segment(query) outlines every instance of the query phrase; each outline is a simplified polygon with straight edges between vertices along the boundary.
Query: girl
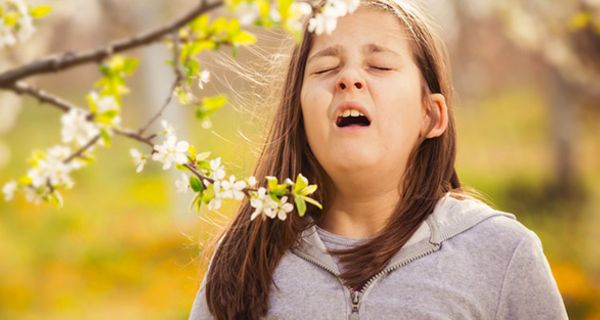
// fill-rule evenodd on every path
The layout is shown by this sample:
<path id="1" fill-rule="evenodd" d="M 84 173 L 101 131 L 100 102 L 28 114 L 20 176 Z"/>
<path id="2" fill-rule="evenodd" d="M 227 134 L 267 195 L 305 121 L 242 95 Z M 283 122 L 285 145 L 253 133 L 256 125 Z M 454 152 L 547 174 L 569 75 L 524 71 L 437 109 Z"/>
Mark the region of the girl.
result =
<path id="1" fill-rule="evenodd" d="M 284 221 L 273 219 L 250 219 L 253 209 L 246 201 L 220 240 L 194 302 L 190 319 L 561 319 L 568 317 L 538 237 L 516 220 L 514 215 L 498 211 L 464 194 L 455 170 L 455 126 L 451 106 L 451 83 L 444 48 L 422 15 L 404 0 L 363 0 L 356 11 L 340 18 L 333 33 L 316 35 L 305 28 L 303 40 L 293 51 L 280 103 L 267 141 L 254 174 L 259 178 L 272 174 L 281 180 L 302 173 L 320 186 L 316 197 L 324 206 L 322 211 L 311 207 L 305 216 L 291 215 Z"/>

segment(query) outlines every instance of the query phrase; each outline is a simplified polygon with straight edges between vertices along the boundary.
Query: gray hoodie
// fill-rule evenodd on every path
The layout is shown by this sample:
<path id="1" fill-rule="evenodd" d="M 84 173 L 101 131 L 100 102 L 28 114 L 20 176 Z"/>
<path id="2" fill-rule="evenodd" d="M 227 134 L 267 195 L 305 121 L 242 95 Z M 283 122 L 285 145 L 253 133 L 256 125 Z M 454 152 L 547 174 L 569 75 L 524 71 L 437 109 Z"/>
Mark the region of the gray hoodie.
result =
<path id="1" fill-rule="evenodd" d="M 343 285 L 340 279 L 338 266 L 326 248 L 314 226 L 304 231 L 299 242 L 283 256 L 273 275 L 277 288 L 272 285 L 269 300 L 269 310 L 266 319 L 567 319 L 566 309 L 537 235 L 517 221 L 514 215 L 496 210 L 477 200 L 458 200 L 446 194 L 437 204 L 433 212 L 420 226 L 405 246 L 395 254 L 382 271 L 372 277 L 359 292 Z M 204 295 L 204 278 L 195 299 L 189 320 L 211 319 Z"/>

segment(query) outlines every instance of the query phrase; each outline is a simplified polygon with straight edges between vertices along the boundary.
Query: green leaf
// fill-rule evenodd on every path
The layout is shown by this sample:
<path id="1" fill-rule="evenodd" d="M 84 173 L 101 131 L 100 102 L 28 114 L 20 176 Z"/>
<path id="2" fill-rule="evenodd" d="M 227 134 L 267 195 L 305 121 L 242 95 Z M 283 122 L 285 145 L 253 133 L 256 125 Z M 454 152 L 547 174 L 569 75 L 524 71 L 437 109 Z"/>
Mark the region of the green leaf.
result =
<path id="1" fill-rule="evenodd" d="M 194 59 L 189 59 L 184 62 L 184 68 L 186 75 L 186 77 L 192 77 L 198 73 L 200 69 L 200 66 L 198 61 Z"/>
<path id="2" fill-rule="evenodd" d="M 278 181 L 277 177 L 272 176 L 268 176 L 266 177 L 268 184 L 268 189 L 270 190 L 275 189 L 278 185 Z"/>
<path id="3" fill-rule="evenodd" d="M 202 51 L 207 50 L 211 50 L 215 48 L 216 46 L 215 42 L 211 40 L 198 40 L 200 41 L 195 41 L 189 44 L 189 51 L 187 55 L 188 57 L 190 56 L 194 56 L 200 54 Z"/>
<path id="4" fill-rule="evenodd" d="M 224 106 L 227 102 L 228 101 L 227 96 L 221 94 L 216 96 L 203 98 L 202 101 L 202 105 L 201 107 L 204 112 L 213 112 L 219 109 Z"/>
<path id="5" fill-rule="evenodd" d="M 110 147 L 112 143 L 112 139 L 109 133 L 106 128 L 101 128 L 100 131 L 100 136 L 103 142 L 106 147 Z"/>
<path id="6" fill-rule="evenodd" d="M 17 13 L 13 11 L 9 11 L 3 16 L 4 22 L 4 24 L 10 28 L 14 28 L 17 24 L 19 17 Z"/>
<path id="7" fill-rule="evenodd" d="M 298 212 L 300 217 L 303 217 L 305 212 L 306 212 L 306 204 L 304 198 L 295 194 L 294 195 L 294 199 L 296 206 Z"/>
<path id="8" fill-rule="evenodd" d="M 231 42 L 235 45 L 242 45 L 242 46 L 246 45 L 250 45 L 256 43 L 257 39 L 254 35 L 248 32 L 244 31 L 240 31 L 240 32 L 236 34 L 231 37 Z"/>
<path id="9" fill-rule="evenodd" d="M 139 64 L 139 60 L 135 58 L 126 58 L 124 62 L 124 64 L 121 70 L 121 71 L 127 75 L 131 75 L 137 68 L 137 67 Z"/>
<path id="10" fill-rule="evenodd" d="M 310 185 L 301 190 L 300 191 L 299 193 L 305 196 L 314 193 L 317 189 L 317 185 Z"/>
<path id="11" fill-rule="evenodd" d="M 300 173 L 299 173 L 296 179 L 295 185 L 294 188 L 294 192 L 298 192 L 308 186 L 308 181 L 306 177 L 305 177 Z"/>
<path id="12" fill-rule="evenodd" d="M 220 17 L 216 19 L 215 19 L 209 28 L 209 32 L 214 35 L 218 35 L 221 33 L 226 29 L 227 25 L 227 21 L 225 17 Z"/>
<path id="13" fill-rule="evenodd" d="M 50 203 L 55 206 L 61 208 L 63 205 L 63 199 L 60 193 L 56 190 L 52 191 L 54 192 L 48 193 L 47 198 Z"/>
<path id="14" fill-rule="evenodd" d="M 32 18 L 37 19 L 44 17 L 52 11 L 52 7 L 49 5 L 40 5 L 29 9 L 29 14 L 30 14 Z"/>
<path id="15" fill-rule="evenodd" d="M 201 192 L 195 194 L 192 201 L 191 202 L 188 210 L 190 211 L 195 207 L 197 211 L 201 211 L 200 210 L 202 204 L 201 197 L 202 199 L 202 194 Z"/>
<path id="16" fill-rule="evenodd" d="M 190 96 L 188 93 L 183 87 L 179 86 L 177 87 L 176 87 L 174 92 L 177 97 L 180 104 L 185 105 L 189 104 L 191 99 L 190 100 Z"/>
<path id="17" fill-rule="evenodd" d="M 258 9 L 260 16 L 264 18 L 268 18 L 270 14 L 270 7 L 271 5 L 269 1 L 267 0 L 257 0 L 256 2 L 258 5 Z"/>
<path id="18" fill-rule="evenodd" d="M 309 197 L 307 197 L 303 196 L 303 199 L 307 202 L 308 202 L 317 207 L 320 209 L 322 209 L 323 208 L 321 204 L 317 201 L 316 200 Z"/>
<path id="19" fill-rule="evenodd" d="M 193 191 L 194 190 L 196 192 L 201 192 L 204 190 L 204 186 L 203 184 L 198 177 L 194 176 L 190 176 L 190 185 Z"/>
<path id="20" fill-rule="evenodd" d="M 191 143 L 188 148 L 188 152 L 189 156 L 193 159 L 194 162 L 196 159 L 196 155 L 197 157 L 195 148 Z"/>
<path id="21" fill-rule="evenodd" d="M 197 107 L 196 112 L 196 117 L 201 120 L 207 119 L 213 112 L 223 107 L 228 101 L 227 96 L 223 95 L 218 95 L 216 96 L 203 98 L 201 104 Z"/>
<path id="22" fill-rule="evenodd" d="M 19 184 L 24 185 L 26 186 L 31 184 L 33 182 L 30 176 L 25 175 L 20 177 L 19 176 L 18 182 L 19 180 Z"/>
<path id="23" fill-rule="evenodd" d="M 240 32 L 240 25 L 238 20 L 234 18 L 227 23 L 226 30 L 226 32 L 228 36 L 229 39 Z"/>
<path id="24" fill-rule="evenodd" d="M 207 31 L 208 30 L 209 18 L 208 14 L 204 14 L 199 17 L 191 21 L 188 25 L 193 33 L 198 37 L 200 38 L 204 38 Z"/>
<path id="25" fill-rule="evenodd" d="M 278 11 L 282 21 L 284 21 L 288 19 L 289 15 L 289 10 L 292 3 L 292 1 L 290 0 L 277 0 L 276 3 L 277 3 Z"/>
<path id="26" fill-rule="evenodd" d="M 205 190 L 203 193 L 202 198 L 202 202 L 206 204 L 207 204 L 215 197 L 214 186 L 213 184 L 209 184 L 209 185 Z"/>
<path id="27" fill-rule="evenodd" d="M 201 160 L 202 161 L 198 161 L 197 164 L 198 168 L 205 170 L 205 171 L 209 171 L 211 169 L 209 161 Z"/>

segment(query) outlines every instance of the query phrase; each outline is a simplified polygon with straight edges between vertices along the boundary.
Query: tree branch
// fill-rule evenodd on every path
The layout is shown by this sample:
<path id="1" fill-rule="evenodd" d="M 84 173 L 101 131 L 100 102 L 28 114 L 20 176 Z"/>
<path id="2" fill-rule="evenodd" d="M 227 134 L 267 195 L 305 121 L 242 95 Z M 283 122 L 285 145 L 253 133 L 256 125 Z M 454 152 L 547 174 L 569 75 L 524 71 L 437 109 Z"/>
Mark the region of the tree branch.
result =
<path id="1" fill-rule="evenodd" d="M 42 103 L 46 103 L 56 107 L 62 111 L 67 112 L 74 108 L 79 108 L 71 103 L 42 90 L 22 82 L 19 82 L 7 88 L 20 94 L 25 94 L 33 97 L 37 99 Z M 155 134 L 145 137 L 140 133 L 141 130 L 135 131 L 125 128 L 113 128 L 112 130 L 115 134 L 130 138 L 145 144 L 152 148 L 152 153 L 155 152 L 152 140 L 157 135 Z M 99 139 L 101 135 L 96 135 L 89 141 L 79 149 L 69 156 L 62 162 L 67 163 L 80 156 L 88 149 L 96 143 Z M 182 165 L 190 170 L 193 174 L 197 176 L 203 184 L 205 180 L 211 183 L 215 183 L 214 179 L 208 177 L 199 172 L 193 163 L 186 163 Z M 242 190 L 245 195 L 250 196 L 250 191 L 257 191 L 256 188 L 247 187 Z"/>
<path id="2" fill-rule="evenodd" d="M 69 102 L 58 97 L 48 93 L 40 89 L 19 81 L 6 88 L 11 90 L 20 95 L 27 95 L 31 96 L 35 98 L 41 103 L 47 103 L 53 106 L 58 108 L 64 112 L 68 112 L 69 110 L 77 107 L 73 105 Z"/>
<path id="3" fill-rule="evenodd" d="M 83 146 L 68 157 L 63 160 L 63 163 L 68 163 L 77 157 L 81 156 L 86 150 L 90 148 L 97 142 L 100 137 L 100 134 L 97 134 L 84 145 Z"/>
<path id="4" fill-rule="evenodd" d="M 200 5 L 188 13 L 176 20 L 168 24 L 150 31 L 139 34 L 132 37 L 115 41 L 106 47 L 96 49 L 81 53 L 70 51 L 42 58 L 38 60 L 11 70 L 6 71 L 0 74 L 0 87 L 8 87 L 19 80 L 33 75 L 54 72 L 70 68 L 75 66 L 92 62 L 99 62 L 112 54 L 128 50 L 155 42 L 160 40 L 166 35 L 180 28 L 198 16 L 206 12 L 219 7 L 224 4 L 222 0 L 218 0 L 209 4 L 206 0 L 202 0 Z"/>

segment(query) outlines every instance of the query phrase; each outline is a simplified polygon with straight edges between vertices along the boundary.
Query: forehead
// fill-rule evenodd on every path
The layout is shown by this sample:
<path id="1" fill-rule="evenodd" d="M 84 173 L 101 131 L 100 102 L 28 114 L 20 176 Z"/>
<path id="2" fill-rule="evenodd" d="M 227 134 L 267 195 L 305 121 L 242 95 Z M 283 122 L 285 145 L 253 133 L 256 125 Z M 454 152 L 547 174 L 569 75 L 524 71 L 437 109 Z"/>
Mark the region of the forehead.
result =
<path id="1" fill-rule="evenodd" d="M 398 17 L 393 14 L 382 9 L 362 5 L 354 12 L 338 19 L 336 28 L 330 35 L 326 34 L 316 35 L 313 39 L 312 45 L 309 53 L 309 57 L 320 51 L 326 50 L 333 54 L 338 54 L 345 50 L 350 50 L 356 48 L 368 53 L 375 52 L 386 52 L 402 54 L 407 54 L 409 51 L 409 39 L 405 30 Z"/>

